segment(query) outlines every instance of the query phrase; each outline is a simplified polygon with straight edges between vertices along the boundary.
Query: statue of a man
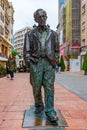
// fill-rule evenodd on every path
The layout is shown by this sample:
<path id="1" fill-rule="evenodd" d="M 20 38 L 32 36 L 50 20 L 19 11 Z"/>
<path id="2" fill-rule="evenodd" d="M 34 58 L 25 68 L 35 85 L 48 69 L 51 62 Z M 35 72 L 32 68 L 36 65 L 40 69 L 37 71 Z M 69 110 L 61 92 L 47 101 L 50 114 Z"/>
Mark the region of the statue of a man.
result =
<path id="1" fill-rule="evenodd" d="M 47 15 L 45 10 L 41 9 L 37 9 L 35 13 L 34 14 L 34 18 L 35 20 L 38 24 L 38 26 L 34 28 L 31 32 L 27 33 L 26 33 L 25 37 L 24 50 L 24 56 L 25 62 L 29 64 L 30 66 L 30 80 L 33 90 L 33 94 L 35 102 L 35 114 L 42 113 L 40 112 L 45 111 L 45 113 L 49 120 L 53 122 L 53 121 L 57 121 L 58 119 L 56 112 L 54 109 L 54 90 L 55 72 L 55 67 L 57 63 L 59 56 L 59 45 L 57 33 L 49 28 L 50 27 L 46 26 Z M 41 89 L 43 85 L 44 91 L 44 102 L 43 102 L 41 90 Z"/>

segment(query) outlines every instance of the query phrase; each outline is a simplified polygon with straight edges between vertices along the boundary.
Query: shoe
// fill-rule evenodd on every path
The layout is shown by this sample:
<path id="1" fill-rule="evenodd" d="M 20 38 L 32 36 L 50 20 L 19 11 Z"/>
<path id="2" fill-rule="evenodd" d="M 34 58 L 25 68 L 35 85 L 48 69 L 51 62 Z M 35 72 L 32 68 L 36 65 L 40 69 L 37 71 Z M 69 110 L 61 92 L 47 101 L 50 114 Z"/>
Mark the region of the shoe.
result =
<path id="1" fill-rule="evenodd" d="M 57 114 L 56 116 L 56 112 L 54 110 L 52 113 L 50 112 L 51 113 L 47 112 L 46 115 L 49 121 L 50 120 L 51 122 L 55 122 L 59 120 Z"/>
<path id="2" fill-rule="evenodd" d="M 48 119 L 52 122 L 55 122 L 59 120 L 57 116 L 50 116 L 46 115 Z"/>
<path id="3" fill-rule="evenodd" d="M 36 114 L 38 114 L 42 112 L 43 110 L 44 112 L 44 106 L 38 106 L 37 108 L 36 106 L 35 113 Z"/>

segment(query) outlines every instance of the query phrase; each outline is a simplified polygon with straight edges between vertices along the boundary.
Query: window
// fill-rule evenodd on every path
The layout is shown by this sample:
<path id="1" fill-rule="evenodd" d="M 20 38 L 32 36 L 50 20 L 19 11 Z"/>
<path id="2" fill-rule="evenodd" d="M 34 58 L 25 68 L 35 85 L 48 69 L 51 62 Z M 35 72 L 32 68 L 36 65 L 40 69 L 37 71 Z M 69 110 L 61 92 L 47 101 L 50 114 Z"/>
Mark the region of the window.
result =
<path id="1" fill-rule="evenodd" d="M 0 13 L 0 21 L 1 19 L 1 11 Z"/>
<path id="2" fill-rule="evenodd" d="M 82 42 L 82 46 L 85 46 L 85 39 L 83 39 Z"/>
<path id="3" fill-rule="evenodd" d="M 85 22 L 83 22 L 82 25 L 82 30 L 85 30 L 86 24 L 85 26 Z"/>
<path id="4" fill-rule="evenodd" d="M 0 0 L 0 6 L 2 7 L 3 11 L 5 7 L 4 2 L 3 0 Z"/>
<path id="5" fill-rule="evenodd" d="M 3 35 L 4 33 L 4 29 L 1 25 L 0 27 L 0 34 Z"/>
<path id="6" fill-rule="evenodd" d="M 0 19 L 3 23 L 4 21 L 4 17 L 1 11 L 0 14 Z"/>
<path id="7" fill-rule="evenodd" d="M 82 7 L 82 14 L 85 13 L 85 3 Z"/>

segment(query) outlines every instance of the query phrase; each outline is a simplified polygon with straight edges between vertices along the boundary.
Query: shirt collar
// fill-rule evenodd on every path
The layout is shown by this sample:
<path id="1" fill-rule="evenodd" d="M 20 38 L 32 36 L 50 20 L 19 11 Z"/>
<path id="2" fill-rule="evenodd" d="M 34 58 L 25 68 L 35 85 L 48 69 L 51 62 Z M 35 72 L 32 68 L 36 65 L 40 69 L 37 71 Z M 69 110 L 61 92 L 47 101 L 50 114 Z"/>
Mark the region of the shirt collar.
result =
<path id="1" fill-rule="evenodd" d="M 40 26 L 36 27 L 38 28 L 38 31 L 47 31 L 48 27 L 45 25 L 42 30 Z"/>

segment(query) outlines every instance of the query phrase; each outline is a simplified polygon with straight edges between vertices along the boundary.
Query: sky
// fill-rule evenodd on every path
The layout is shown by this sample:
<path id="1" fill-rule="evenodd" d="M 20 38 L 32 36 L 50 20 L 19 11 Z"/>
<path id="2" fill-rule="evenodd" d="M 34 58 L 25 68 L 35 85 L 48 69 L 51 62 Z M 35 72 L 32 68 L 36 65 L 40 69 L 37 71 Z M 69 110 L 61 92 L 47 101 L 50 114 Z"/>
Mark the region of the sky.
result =
<path id="1" fill-rule="evenodd" d="M 28 26 L 32 27 L 35 23 L 37 26 L 37 24 L 34 20 L 33 15 L 36 10 L 40 8 L 44 9 L 47 13 L 47 18 L 48 16 L 46 24 L 49 24 L 51 29 L 56 30 L 56 28 L 58 24 L 58 0 L 8 0 L 10 3 L 11 1 L 15 12 L 14 13 L 14 27 L 13 25 L 14 29 L 14 32 L 19 30 L 20 29 L 25 28 L 23 27 Z"/>

